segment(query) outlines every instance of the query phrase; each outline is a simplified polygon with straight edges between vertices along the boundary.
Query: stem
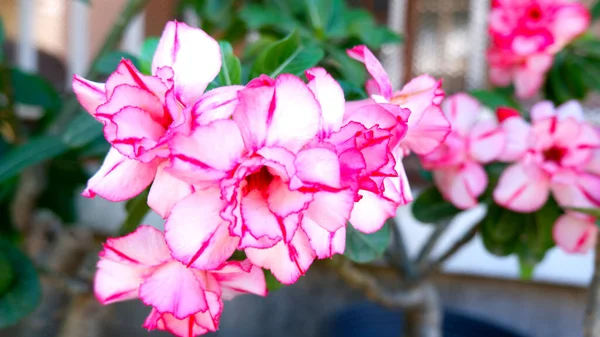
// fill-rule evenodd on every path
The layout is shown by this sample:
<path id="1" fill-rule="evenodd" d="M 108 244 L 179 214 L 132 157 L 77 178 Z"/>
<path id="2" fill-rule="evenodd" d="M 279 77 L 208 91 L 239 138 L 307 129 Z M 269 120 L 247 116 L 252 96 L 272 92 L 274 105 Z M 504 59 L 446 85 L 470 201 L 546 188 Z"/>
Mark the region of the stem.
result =
<path id="1" fill-rule="evenodd" d="M 419 306 L 408 308 L 405 310 L 403 336 L 408 337 L 442 337 L 442 329 L 443 313 L 439 298 L 434 286 L 428 282 L 424 282 L 418 286 L 423 295 L 422 302 Z"/>
<path id="2" fill-rule="evenodd" d="M 434 261 L 423 267 L 422 271 L 422 278 L 426 278 L 430 274 L 438 270 L 444 262 L 462 248 L 462 247 L 473 239 L 477 233 L 479 228 L 479 224 L 477 223 L 458 240 L 444 253 L 440 257 Z"/>
<path id="3" fill-rule="evenodd" d="M 100 50 L 93 60 L 86 76 L 87 79 L 94 80 L 98 78 L 99 74 L 96 70 L 99 62 L 104 56 L 114 50 L 121 41 L 126 29 L 133 18 L 139 14 L 144 7 L 148 4 L 149 0 L 128 0 L 125 6 L 106 38 Z M 49 129 L 50 134 L 61 134 L 66 126 L 71 119 L 77 112 L 80 106 L 76 97 L 72 94 L 70 94 L 58 116 Z"/>
<path id="4" fill-rule="evenodd" d="M 409 256 L 406 247 L 402 232 L 399 226 L 394 217 L 387 219 L 386 222 L 391 228 L 393 236 L 393 254 L 396 258 L 395 260 L 399 262 L 397 267 L 402 271 L 405 278 L 411 280 L 415 278 L 416 274 L 414 269 L 414 265 Z"/>
<path id="5" fill-rule="evenodd" d="M 598 235 L 595 247 L 594 272 L 593 277 L 589 288 L 588 301 L 584 321 L 584 337 L 596 337 L 600 336 L 600 234 Z"/>
<path id="6" fill-rule="evenodd" d="M 445 233 L 446 229 L 449 228 L 450 221 L 444 221 L 436 226 L 434 232 L 430 236 L 427 241 L 422 248 L 419 253 L 416 261 L 417 267 L 420 271 L 424 268 L 426 263 L 427 263 L 433 249 L 439 240 L 443 233 Z"/>

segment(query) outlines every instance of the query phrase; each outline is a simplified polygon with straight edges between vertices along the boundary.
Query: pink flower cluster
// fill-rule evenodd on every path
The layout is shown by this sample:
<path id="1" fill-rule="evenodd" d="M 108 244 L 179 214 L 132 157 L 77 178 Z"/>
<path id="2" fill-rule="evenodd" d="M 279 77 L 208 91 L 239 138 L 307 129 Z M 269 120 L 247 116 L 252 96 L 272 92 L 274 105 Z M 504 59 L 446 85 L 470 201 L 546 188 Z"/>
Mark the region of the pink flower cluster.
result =
<path id="1" fill-rule="evenodd" d="M 582 109 L 579 103 L 571 101 L 556 108 L 549 102 L 538 103 L 531 110 L 531 123 L 524 120 L 518 111 L 508 108 L 499 108 L 497 112 L 498 122 L 494 119 L 476 118 L 481 108 L 475 99 L 465 94 L 457 94 L 446 99 L 442 104 L 442 108 L 452 125 L 452 132 L 443 144 L 430 154 L 421 156 L 422 165 L 433 172 L 434 181 L 444 198 L 460 209 L 467 209 L 475 206 L 488 185 L 488 177 L 482 165 L 495 161 L 512 163 L 503 172 L 493 192 L 494 201 L 503 207 L 518 212 L 528 213 L 537 211 L 547 203 L 550 193 L 566 213 L 555 222 L 553 234 L 556 243 L 568 252 L 585 252 L 595 243 L 597 228 L 592 217 L 573 211 L 572 208 L 600 208 L 600 133 L 584 121 Z"/>
<path id="2" fill-rule="evenodd" d="M 591 19 L 588 9 L 580 3 L 572 3 L 567 0 L 493 0 L 489 24 L 489 30 L 491 42 L 488 54 L 488 59 L 490 67 L 490 79 L 494 85 L 506 86 L 514 82 L 517 98 L 531 98 L 539 89 L 543 83 L 545 74 L 551 67 L 554 55 L 573 39 L 584 32 L 589 26 Z"/>
<path id="3" fill-rule="evenodd" d="M 419 153 L 430 151 L 442 142 L 450 128 L 438 105 L 443 96 L 439 82 L 427 77 L 418 78 L 393 95 L 388 78 L 378 61 L 366 47 L 360 46 L 349 51 L 350 55 L 364 62 L 373 79 L 368 85 L 373 98 L 359 103 L 346 103 L 340 86 L 322 67 L 306 70 L 306 80 L 286 73 L 273 78 L 263 75 L 244 86 L 227 86 L 203 92 L 221 69 L 221 54 L 218 43 L 202 31 L 177 22 L 169 22 L 166 27 L 153 60 L 152 75 L 143 75 L 126 59 L 104 83 L 97 83 L 75 76 L 72 86 L 79 100 L 89 113 L 104 125 L 104 135 L 112 147 L 99 171 L 89 181 L 83 196 L 92 197 L 97 195 L 112 201 L 123 201 L 135 196 L 151 185 L 147 204 L 166 220 L 164 234 L 145 225 L 126 237 L 108 240 L 102 251 L 95 283 L 96 295 L 103 304 L 137 297 L 153 309 L 145 324 L 146 328 L 167 330 L 178 336 L 194 336 L 217 329 L 224 300 L 240 293 L 267 294 L 262 268 L 267 269 L 282 283 L 291 284 L 307 271 L 315 258 L 328 258 L 345 250 L 347 220 L 359 231 L 369 233 L 377 231 L 388 217 L 394 216 L 398 206 L 410 202 L 412 198 L 401 160 L 410 148 Z M 248 259 L 240 262 L 230 260 L 236 250 L 243 250 Z"/>

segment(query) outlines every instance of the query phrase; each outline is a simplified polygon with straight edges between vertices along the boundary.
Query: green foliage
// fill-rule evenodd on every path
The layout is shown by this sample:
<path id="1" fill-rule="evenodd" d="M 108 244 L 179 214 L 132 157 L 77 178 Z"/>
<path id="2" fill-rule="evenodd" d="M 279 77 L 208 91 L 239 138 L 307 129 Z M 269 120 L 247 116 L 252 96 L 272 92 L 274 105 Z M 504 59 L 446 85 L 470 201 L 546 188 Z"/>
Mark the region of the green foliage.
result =
<path id="1" fill-rule="evenodd" d="M 127 214 L 126 218 L 121 226 L 120 235 L 128 234 L 135 231 L 150 210 L 147 201 L 149 189 L 147 189 L 137 196 L 131 199 L 127 202 L 125 207 Z"/>
<path id="2" fill-rule="evenodd" d="M 599 18 L 600 18 L 600 1 L 596 1 L 592 7 L 591 6 L 591 10 L 592 20 L 595 21 Z"/>
<path id="3" fill-rule="evenodd" d="M 571 210 L 582 213 L 590 215 L 596 218 L 600 218 L 600 208 L 571 208 Z"/>
<path id="4" fill-rule="evenodd" d="M 367 263 L 375 260 L 383 255 L 390 242 L 390 229 L 387 222 L 380 230 L 370 234 L 365 234 L 357 230 L 349 223 L 346 227 L 346 246 L 344 254 L 350 260 L 357 263 Z"/>
<path id="5" fill-rule="evenodd" d="M 512 88 L 495 88 L 491 90 L 478 89 L 471 91 L 470 94 L 474 97 L 483 105 L 489 108 L 494 111 L 500 107 L 511 107 L 516 109 L 520 109 L 518 102 L 516 102 L 512 94 Z"/>
<path id="6" fill-rule="evenodd" d="M 0 17 L 0 63 L 3 62 L 4 58 L 4 51 L 3 49 L 5 41 L 5 30 L 3 22 L 3 21 Z"/>
<path id="7" fill-rule="evenodd" d="M 79 148 L 84 146 L 103 135 L 103 131 L 102 124 L 89 115 L 86 111 L 81 111 L 69 124 L 61 139 L 69 146 L 73 148 Z"/>
<path id="8" fill-rule="evenodd" d="M 18 322 L 22 318 L 30 313 L 37 307 L 41 300 L 41 288 L 35 268 L 29 259 L 10 242 L 4 239 L 0 238 L 0 268 L 4 270 L 11 270 L 7 273 L 0 273 L 0 329 L 10 326 Z"/>
<path id="9" fill-rule="evenodd" d="M 241 64 L 239 58 L 237 58 L 233 52 L 232 46 L 229 42 L 225 41 L 220 41 L 219 44 L 221 49 L 222 59 L 222 67 L 218 76 L 218 80 L 221 85 L 225 85 L 242 84 L 242 78 L 241 80 L 242 73 Z"/>
<path id="10" fill-rule="evenodd" d="M 283 284 L 278 281 L 275 277 L 269 270 L 263 269 L 263 270 L 268 291 L 271 292 L 271 291 L 275 291 L 283 287 Z"/>
<path id="11" fill-rule="evenodd" d="M 99 61 L 93 66 L 95 66 L 94 70 L 102 75 L 108 75 L 114 72 L 121 60 L 126 59 L 130 60 L 134 65 L 138 69 L 140 69 L 140 63 L 137 58 L 133 55 L 129 53 L 121 51 L 113 51 L 108 53 L 99 59 Z"/>
<path id="12" fill-rule="evenodd" d="M 434 185 L 433 185 L 420 193 L 412 204 L 412 212 L 414 217 L 419 221 L 423 223 L 432 223 L 434 224 L 453 217 L 461 211 L 443 198 L 443 197 Z"/>
<path id="13" fill-rule="evenodd" d="M 62 154 L 68 150 L 67 146 L 60 137 L 51 135 L 43 135 L 32 139 L 26 143 L 14 149 L 4 156 L 0 162 L 0 183 L 1 183 L 19 174 L 23 169 Z"/>
<path id="14" fill-rule="evenodd" d="M 313 45 L 307 45 L 302 42 L 297 31 L 295 31 L 283 39 L 271 45 L 258 56 L 251 73 L 251 77 L 257 77 L 262 74 L 266 74 L 271 77 L 275 77 L 283 73 L 289 73 L 297 75 L 301 75 L 305 70 L 314 66 L 324 57 L 324 53 L 322 49 Z"/>
<path id="15" fill-rule="evenodd" d="M 61 99 L 57 91 L 47 80 L 40 76 L 24 72 L 16 68 L 12 68 L 10 71 L 10 82 L 11 88 L 0 88 L 1 91 L 12 93 L 14 102 L 29 105 L 42 107 L 46 110 L 58 110 L 61 105 Z"/>
<path id="16" fill-rule="evenodd" d="M 159 38 L 155 37 L 150 37 L 145 40 L 143 44 L 141 53 L 139 59 L 139 68 L 142 73 L 147 74 L 151 74 L 152 70 L 152 61 L 157 48 L 159 42 Z"/>

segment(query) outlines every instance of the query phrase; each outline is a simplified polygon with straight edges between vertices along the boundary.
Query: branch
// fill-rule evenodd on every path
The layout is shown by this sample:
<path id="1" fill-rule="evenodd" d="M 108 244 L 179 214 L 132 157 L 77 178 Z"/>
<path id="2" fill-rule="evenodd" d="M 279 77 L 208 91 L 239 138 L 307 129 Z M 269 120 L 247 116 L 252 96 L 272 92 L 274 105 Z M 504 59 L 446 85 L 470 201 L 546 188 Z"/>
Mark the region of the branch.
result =
<path id="1" fill-rule="evenodd" d="M 429 237 L 427 241 L 421 249 L 419 253 L 416 261 L 417 269 L 422 270 L 428 262 L 428 259 L 433 249 L 439 240 L 443 233 L 445 233 L 446 229 L 449 228 L 450 221 L 445 220 L 441 223 L 437 224 L 433 233 Z"/>
<path id="2" fill-rule="evenodd" d="M 423 267 L 422 271 L 422 278 L 425 278 L 432 273 L 437 271 L 446 260 L 452 256 L 475 237 L 478 231 L 479 227 L 479 223 L 477 223 L 458 240 L 444 253 L 440 257 L 434 261 Z"/>
<path id="3" fill-rule="evenodd" d="M 595 337 L 600 336 L 600 235 L 599 233 L 596 243 L 595 248 L 594 271 L 593 277 L 589 288 L 588 299 L 584 321 L 584 337 Z"/>
<path id="4" fill-rule="evenodd" d="M 391 309 L 402 309 L 416 306 L 422 303 L 424 294 L 418 288 L 407 292 L 401 291 L 394 292 L 390 291 L 380 284 L 376 278 L 370 273 L 358 267 L 342 256 L 336 256 L 334 259 L 335 268 L 342 279 L 350 285 L 363 291 L 368 298 L 378 303 Z"/>
<path id="5" fill-rule="evenodd" d="M 394 217 L 387 219 L 386 222 L 391 228 L 393 236 L 393 245 L 392 250 L 393 260 L 397 261 L 396 265 L 402 272 L 404 278 L 410 280 L 414 279 L 416 275 L 413 262 L 411 261 L 407 251 L 404 239 L 400 228 Z"/>
<path id="6" fill-rule="evenodd" d="M 113 25 L 100 50 L 93 60 L 86 76 L 87 79 L 94 80 L 100 75 L 96 70 L 99 62 L 105 55 L 116 49 L 122 38 L 131 20 L 137 16 L 149 2 L 149 0 L 128 0 L 123 10 Z M 79 104 L 77 98 L 70 94 L 58 116 L 49 128 L 50 133 L 55 134 L 60 134 L 74 115 L 76 114 L 79 108 Z"/>

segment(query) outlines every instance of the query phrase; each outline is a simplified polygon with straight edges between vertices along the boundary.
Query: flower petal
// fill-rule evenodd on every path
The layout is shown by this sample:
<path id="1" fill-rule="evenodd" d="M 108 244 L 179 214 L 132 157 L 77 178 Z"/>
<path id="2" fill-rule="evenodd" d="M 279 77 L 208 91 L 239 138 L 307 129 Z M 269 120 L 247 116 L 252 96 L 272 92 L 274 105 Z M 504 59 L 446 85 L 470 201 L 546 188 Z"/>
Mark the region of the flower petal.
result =
<path id="1" fill-rule="evenodd" d="M 354 204 L 349 221 L 353 227 L 362 232 L 367 234 L 376 232 L 382 227 L 387 219 L 394 216 L 399 205 L 383 197 L 369 191 L 358 191 L 361 199 Z"/>
<path id="2" fill-rule="evenodd" d="M 442 102 L 442 109 L 451 124 L 453 132 L 457 132 L 462 136 L 467 136 L 473 124 L 474 124 L 481 109 L 479 102 L 474 98 L 467 94 L 463 93 L 459 93 L 449 97 Z"/>
<path id="3" fill-rule="evenodd" d="M 590 208 L 595 208 L 600 207 L 600 176 L 595 175 L 582 172 L 578 173 L 574 171 L 563 170 L 555 174 L 552 178 L 551 188 L 554 197 L 560 206 L 565 207 Z"/>
<path id="4" fill-rule="evenodd" d="M 501 129 L 505 136 L 506 143 L 502 152 L 498 157 L 498 160 L 509 162 L 519 160 L 525 153 L 528 146 L 528 138 L 530 133 L 531 127 L 524 119 L 519 116 L 515 116 L 505 119 L 501 124 Z"/>
<path id="5" fill-rule="evenodd" d="M 482 166 L 474 162 L 465 162 L 462 166 L 433 171 L 435 182 L 443 196 L 459 209 L 468 209 L 477 205 L 478 201 L 478 197 L 482 194 L 487 186 L 488 182 L 486 173 Z"/>
<path id="6" fill-rule="evenodd" d="M 354 205 L 354 193 L 349 190 L 343 190 L 338 192 L 331 192 L 321 191 L 314 194 L 314 199 L 310 204 L 308 208 L 304 213 L 304 217 L 307 217 L 320 226 L 330 232 L 334 232 L 345 225 Z"/>
<path id="7" fill-rule="evenodd" d="M 340 163 L 336 153 L 324 148 L 312 148 L 299 152 L 297 155 L 294 163 L 296 168 L 296 177 L 301 180 L 303 184 L 315 184 L 335 188 L 340 188 Z"/>
<path id="8" fill-rule="evenodd" d="M 249 293 L 263 296 L 267 296 L 267 290 L 266 283 L 263 271 L 258 267 L 254 265 L 247 260 L 242 261 L 232 261 L 225 264 L 220 268 L 210 273 L 215 277 L 222 288 L 223 292 L 221 297 L 226 300 L 230 300 L 237 295 Z"/>
<path id="9" fill-rule="evenodd" d="M 200 125 L 206 125 L 213 121 L 221 119 L 229 119 L 233 114 L 239 101 L 238 94 L 245 87 L 235 85 L 237 86 L 225 86 L 213 89 L 205 93 L 193 107 L 192 113 L 195 118 L 195 121 Z"/>
<path id="10" fill-rule="evenodd" d="M 488 163 L 496 159 L 504 150 L 506 139 L 505 133 L 496 125 L 495 121 L 487 120 L 483 120 L 476 123 L 471 130 L 469 137 L 469 144 L 468 142 L 470 156 L 479 163 Z"/>
<path id="11" fill-rule="evenodd" d="M 506 168 L 502 174 L 493 194 L 495 202 L 504 207 L 519 212 L 532 212 L 537 210 L 544 205 L 548 198 L 550 188 L 548 178 L 542 170 L 536 166 L 517 163 Z"/>
<path id="12" fill-rule="evenodd" d="M 330 232 L 317 224 L 309 218 L 304 217 L 302 221 L 302 227 L 309 239 L 311 246 L 319 259 L 329 258 L 336 254 L 343 254 L 345 249 L 346 237 L 346 230 L 345 225 L 334 232 Z"/>
<path id="13" fill-rule="evenodd" d="M 574 215 L 575 214 L 564 214 L 558 218 L 554 225 L 552 234 L 555 242 L 565 251 L 569 253 L 586 253 L 595 245 L 597 236 L 598 229 L 593 220 L 586 217 Z"/>
<path id="14" fill-rule="evenodd" d="M 274 246 L 266 249 L 249 248 L 245 249 L 246 254 L 249 260 L 254 264 L 265 269 L 269 269 L 276 278 L 283 284 L 293 284 L 301 276 L 306 272 L 316 256 L 304 231 L 298 228 L 291 242 L 287 244 L 281 241 Z"/>
<path id="15" fill-rule="evenodd" d="M 72 83 L 72 87 L 75 94 L 78 100 L 87 112 L 91 115 L 95 117 L 96 111 L 99 106 L 103 104 L 107 101 L 105 85 L 102 83 L 98 83 L 91 81 L 85 79 L 79 76 L 74 75 Z"/>
<path id="16" fill-rule="evenodd" d="M 173 206 L 180 200 L 195 192 L 192 185 L 174 177 L 163 169 L 167 163 L 163 163 L 158 169 L 148 195 L 148 206 L 162 217 L 167 218 L 170 213 Z"/>
<path id="17" fill-rule="evenodd" d="M 376 86 L 377 92 L 369 92 L 369 94 L 378 94 L 389 100 L 392 96 L 392 88 L 390 80 L 385 70 L 379 61 L 371 51 L 364 45 L 360 45 L 346 51 L 351 58 L 353 58 L 364 64 L 368 72 L 372 77 Z"/>
<path id="18" fill-rule="evenodd" d="M 415 122 L 412 126 L 409 126 L 406 135 L 401 144 L 417 154 L 422 155 L 430 153 L 434 150 L 444 141 L 451 130 L 451 126 L 449 121 L 444 115 L 440 107 L 432 105 L 423 112 L 421 118 Z M 409 120 L 410 121 L 412 117 L 412 112 Z"/>
<path id="19" fill-rule="evenodd" d="M 221 218 L 220 213 L 225 206 L 221 198 L 219 188 L 211 188 L 204 190 L 200 190 L 178 202 L 174 207 L 165 225 L 165 236 L 173 257 L 185 264 L 200 269 L 213 269 L 218 267 L 230 257 L 239 243 L 239 238 L 230 236 L 227 222 Z"/>
<path id="20" fill-rule="evenodd" d="M 342 122 L 345 109 L 345 104 L 344 93 L 341 87 L 338 83 L 324 68 L 312 68 L 305 71 L 306 76 L 309 81 L 308 86 L 315 96 L 321 108 L 323 123 L 322 128 L 327 135 L 340 129 Z"/>
<path id="21" fill-rule="evenodd" d="M 85 197 L 91 198 L 98 195 L 108 200 L 117 202 L 127 200 L 139 194 L 151 183 L 155 176 L 160 160 L 159 158 L 149 163 L 145 163 L 130 159 L 122 155 L 116 149 L 111 148 L 98 172 L 88 181 L 86 190 L 81 194 Z"/>
<path id="22" fill-rule="evenodd" d="M 169 67 L 173 69 L 176 94 L 183 103 L 189 105 L 198 100 L 208 85 L 218 74 L 222 65 L 220 48 L 217 42 L 203 31 L 189 26 L 182 22 L 170 21 L 166 25 L 156 50 L 152 64 L 153 74 L 161 67 Z"/>

